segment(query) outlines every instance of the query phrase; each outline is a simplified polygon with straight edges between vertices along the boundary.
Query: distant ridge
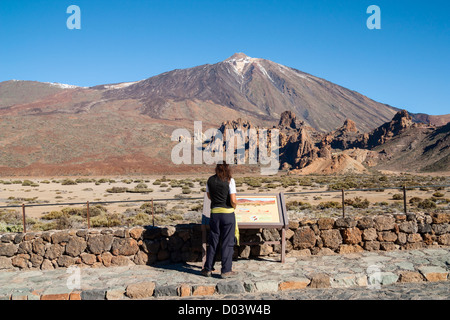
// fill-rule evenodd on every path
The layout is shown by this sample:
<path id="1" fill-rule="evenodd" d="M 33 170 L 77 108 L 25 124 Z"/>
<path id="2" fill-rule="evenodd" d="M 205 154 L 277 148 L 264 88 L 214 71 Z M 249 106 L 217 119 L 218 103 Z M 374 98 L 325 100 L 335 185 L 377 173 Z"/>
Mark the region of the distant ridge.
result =
<path id="1" fill-rule="evenodd" d="M 240 119 L 256 126 L 272 127 L 278 123 L 296 130 L 297 143 L 303 142 L 300 154 L 288 153 L 287 165 L 304 166 L 308 161 L 308 154 L 315 155 L 314 139 L 331 133 L 332 148 L 345 148 L 356 142 L 351 140 L 364 134 L 374 137 L 373 130 L 392 120 L 399 109 L 375 101 L 356 92 L 303 72 L 265 59 L 250 57 L 243 53 L 237 53 L 222 61 L 190 68 L 173 70 L 147 79 L 94 86 L 88 88 L 62 84 L 20 80 L 0 82 L 0 175 L 68 175 L 76 174 L 91 175 L 191 172 L 205 170 L 197 166 L 176 166 L 171 163 L 170 152 L 174 144 L 171 140 L 171 132 L 179 127 L 193 130 L 193 121 L 203 121 L 203 130 Z M 432 135 L 434 129 L 417 128 L 415 133 L 422 137 L 427 137 L 439 145 L 442 151 L 429 146 L 421 154 L 409 154 L 422 160 L 420 168 L 426 167 L 429 171 L 445 169 L 448 161 L 439 156 L 446 153 L 446 137 L 444 132 Z M 429 126 L 446 124 L 450 119 L 450 115 L 434 116 L 423 114 L 410 114 L 411 122 L 422 122 Z M 339 166 L 358 166 L 350 158 L 341 155 L 333 162 Z M 321 161 L 315 163 L 317 170 L 328 170 L 330 163 Z M 391 161 L 392 167 L 401 168 L 400 162 L 394 161 L 398 153 L 392 154 Z M 394 139 L 385 139 L 384 146 L 388 146 Z M 328 154 L 328 149 L 322 149 L 321 153 Z M 389 137 L 381 133 L 380 137 Z"/>

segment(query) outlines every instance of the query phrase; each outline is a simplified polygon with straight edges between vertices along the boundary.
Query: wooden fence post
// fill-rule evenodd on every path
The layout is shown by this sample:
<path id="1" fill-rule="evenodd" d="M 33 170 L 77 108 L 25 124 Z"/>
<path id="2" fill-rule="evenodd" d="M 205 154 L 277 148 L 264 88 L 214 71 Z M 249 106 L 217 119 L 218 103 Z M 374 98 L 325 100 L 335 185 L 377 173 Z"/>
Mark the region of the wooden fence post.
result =
<path id="1" fill-rule="evenodd" d="M 90 227 L 90 218 L 89 205 L 89 201 L 87 201 L 87 216 L 88 230 Z"/>
<path id="2" fill-rule="evenodd" d="M 155 226 L 154 213 L 154 206 L 153 197 L 151 200 L 152 216 L 152 221 L 153 227 Z"/>
<path id="3" fill-rule="evenodd" d="M 23 231 L 24 233 L 28 232 L 26 230 L 26 221 L 25 208 L 25 204 L 22 204 L 22 212 L 23 218 L 22 216 L 23 220 Z"/>
<path id="4" fill-rule="evenodd" d="M 404 213 L 407 214 L 407 206 L 406 191 L 406 187 L 404 184 L 403 189 L 403 195 L 404 209 Z"/>

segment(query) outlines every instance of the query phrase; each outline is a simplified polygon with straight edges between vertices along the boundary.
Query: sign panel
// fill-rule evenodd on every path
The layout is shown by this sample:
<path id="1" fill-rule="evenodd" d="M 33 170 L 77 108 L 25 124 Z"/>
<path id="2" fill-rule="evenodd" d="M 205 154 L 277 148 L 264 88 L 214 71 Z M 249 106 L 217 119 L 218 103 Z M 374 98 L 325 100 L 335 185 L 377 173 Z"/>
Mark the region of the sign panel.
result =
<path id="1" fill-rule="evenodd" d="M 275 241 L 275 244 L 281 244 L 281 262 L 285 263 L 286 239 L 286 229 L 288 225 L 288 220 L 284 196 L 282 192 L 278 194 L 236 194 L 237 206 L 235 212 L 237 222 L 239 229 L 249 229 L 272 228 L 281 229 L 281 241 Z M 207 249 L 206 238 L 206 225 L 209 224 L 211 203 L 205 191 L 204 198 L 202 221 L 202 257 L 203 267 L 206 260 L 206 253 Z M 242 243 L 241 241 L 241 245 L 260 245 L 260 242 Z M 274 240 L 267 242 L 266 243 L 274 244 Z"/>
<path id="2" fill-rule="evenodd" d="M 259 228 L 263 227 L 274 228 L 278 228 L 288 225 L 284 201 L 284 197 L 282 193 L 278 194 L 236 194 L 237 206 L 235 211 L 237 224 L 239 228 Z M 208 224 L 210 215 L 210 201 L 205 194 L 204 199 L 204 203 L 202 220 L 202 224 Z"/>
<path id="3" fill-rule="evenodd" d="M 235 211 L 237 223 L 280 223 L 280 218 L 278 204 L 278 197 L 274 195 L 272 196 L 259 196 L 253 195 L 245 196 L 241 195 L 236 197 L 237 199 L 237 206 Z"/>

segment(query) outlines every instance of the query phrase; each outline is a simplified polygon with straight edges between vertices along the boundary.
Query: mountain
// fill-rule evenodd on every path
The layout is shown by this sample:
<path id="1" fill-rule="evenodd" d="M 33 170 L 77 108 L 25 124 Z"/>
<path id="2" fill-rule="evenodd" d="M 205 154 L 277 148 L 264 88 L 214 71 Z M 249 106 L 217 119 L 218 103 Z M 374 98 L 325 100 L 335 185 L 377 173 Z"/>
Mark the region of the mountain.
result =
<path id="1" fill-rule="evenodd" d="M 321 158 L 332 149 L 344 149 L 356 143 L 360 146 L 373 140 L 364 140 L 364 136 L 393 118 L 398 109 L 374 101 L 358 93 L 306 73 L 268 60 L 249 57 L 242 53 L 238 53 L 225 60 L 214 64 L 207 64 L 191 68 L 171 71 L 139 81 L 100 85 L 88 88 L 62 84 L 12 80 L 0 83 L 0 175 L 48 175 L 89 174 L 106 175 L 115 174 L 166 173 L 205 170 L 195 165 L 174 166 L 171 161 L 171 149 L 177 143 L 170 140 L 173 129 L 186 128 L 192 133 L 194 120 L 203 120 L 203 131 L 209 128 L 217 128 L 223 122 L 240 118 L 253 125 L 271 127 L 275 124 L 290 128 L 295 136 L 290 138 L 303 148 L 299 151 L 296 144 L 291 146 L 297 154 L 290 153 L 288 164 L 295 165 L 312 157 Z M 431 124 L 438 120 L 444 122 L 450 115 L 432 116 L 422 114 L 417 117 L 412 114 L 412 120 Z M 326 135 L 331 143 L 317 146 L 314 141 Z M 287 123 L 279 123 L 281 117 Z"/>
<path id="2" fill-rule="evenodd" d="M 0 82 L 0 108 L 4 108 L 19 104 L 30 103 L 61 92 L 65 89 L 76 88 L 75 86 L 67 85 L 56 83 L 43 83 L 35 81 L 27 81 L 9 80 L 11 81 Z"/>
<path id="3" fill-rule="evenodd" d="M 242 53 L 237 53 L 227 59 L 212 65 L 208 64 L 192 68 L 172 71 L 141 81 L 119 89 L 106 91 L 103 96 L 104 99 L 136 99 L 143 103 L 142 112 L 154 118 L 173 119 L 178 116 L 195 116 L 195 119 L 202 120 L 206 115 L 207 103 L 222 107 L 223 111 L 233 110 L 238 112 L 246 119 L 252 118 L 258 123 L 266 123 L 275 121 L 280 118 L 282 111 L 289 110 L 295 112 L 301 120 L 318 130 L 327 131 L 334 129 L 348 118 L 358 123 L 360 130 L 369 130 L 389 120 L 396 112 L 392 107 L 374 101 L 356 92 L 303 72 L 268 60 L 249 57 Z"/>

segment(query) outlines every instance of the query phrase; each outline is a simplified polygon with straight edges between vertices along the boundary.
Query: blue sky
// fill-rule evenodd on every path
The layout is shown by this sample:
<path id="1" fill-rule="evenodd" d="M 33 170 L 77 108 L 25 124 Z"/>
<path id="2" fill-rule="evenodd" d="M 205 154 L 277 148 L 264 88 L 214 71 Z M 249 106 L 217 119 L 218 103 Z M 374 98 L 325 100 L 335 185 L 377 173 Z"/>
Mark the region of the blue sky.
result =
<path id="1" fill-rule="evenodd" d="M 243 52 L 252 57 L 265 58 L 315 75 L 361 93 L 377 101 L 414 112 L 437 114 L 450 113 L 450 3 L 444 0 L 422 1 L 310 0 L 277 1 L 159 0 L 108 1 L 98 0 L 0 0 L 0 81 L 14 79 L 64 83 L 84 86 L 140 80 L 171 70 L 222 61 L 236 52 Z M 381 30 L 370 30 L 366 27 L 367 7 L 374 4 L 381 8 Z M 81 30 L 70 30 L 66 27 L 67 7 L 73 4 L 81 8 Z"/>

